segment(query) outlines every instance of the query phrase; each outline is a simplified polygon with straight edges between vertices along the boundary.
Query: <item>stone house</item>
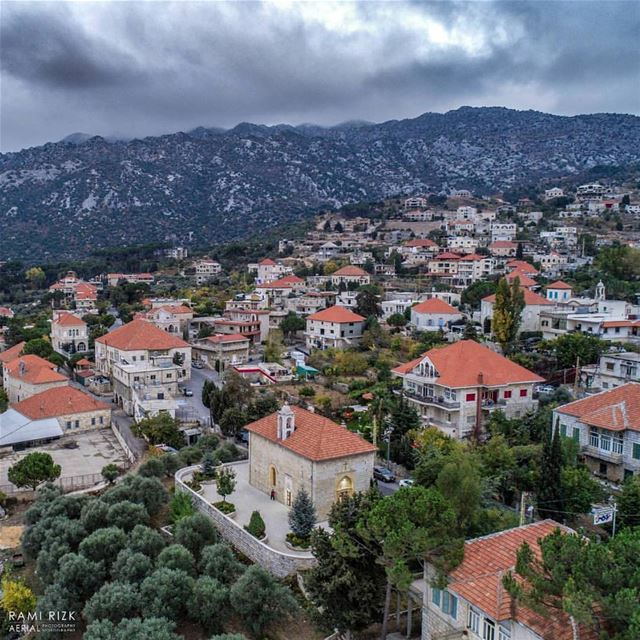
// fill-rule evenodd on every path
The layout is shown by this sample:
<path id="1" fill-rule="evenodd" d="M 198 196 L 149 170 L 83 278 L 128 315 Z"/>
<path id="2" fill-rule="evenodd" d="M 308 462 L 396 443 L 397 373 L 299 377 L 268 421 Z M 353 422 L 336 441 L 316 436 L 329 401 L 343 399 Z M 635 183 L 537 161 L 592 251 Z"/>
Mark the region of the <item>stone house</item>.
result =
<path id="1" fill-rule="evenodd" d="M 555 609 L 540 612 L 534 611 L 521 604 L 516 605 L 502 585 L 503 576 L 515 568 L 517 552 L 523 543 L 527 543 L 535 552 L 539 552 L 539 540 L 559 529 L 568 534 L 574 533 L 571 529 L 552 520 L 544 520 L 466 541 L 464 545 L 464 557 L 461 563 L 447 575 L 447 587 L 443 589 L 434 586 L 436 576 L 434 568 L 429 564 L 425 564 L 424 579 L 413 584 L 415 590 L 422 592 L 423 598 L 421 640 L 467 639 L 472 640 L 572 640 L 577 637 L 583 640 L 596 640 L 597 633 L 578 624 L 575 635 L 568 615 Z"/>
<path id="2" fill-rule="evenodd" d="M 416 305 L 411 308 L 411 324 L 417 329 L 423 331 L 446 331 L 452 323 L 461 320 L 463 316 L 460 311 L 443 300 L 434 297 L 426 300 Z"/>
<path id="3" fill-rule="evenodd" d="M 89 349 L 89 337 L 87 324 L 79 317 L 70 312 L 54 312 L 51 325 L 51 343 L 55 351 L 65 356 L 67 356 L 78 353 L 86 353 Z"/>
<path id="4" fill-rule="evenodd" d="M 204 363 L 208 367 L 217 371 L 222 372 L 230 365 L 243 364 L 248 361 L 251 341 L 249 338 L 241 334 L 219 334 L 199 339 L 192 346 L 194 360 L 198 360 Z"/>
<path id="5" fill-rule="evenodd" d="M 348 265 L 337 270 L 328 277 L 328 278 L 333 285 L 337 287 L 341 284 L 350 285 L 355 285 L 360 286 L 369 284 L 371 280 L 371 275 L 361 268 L 353 265 Z"/>
<path id="6" fill-rule="evenodd" d="M 561 406 L 555 409 L 553 415 L 554 429 L 559 429 L 562 436 L 572 438 L 578 442 L 585 464 L 595 474 L 609 481 L 618 483 L 635 474 L 640 473 L 640 383 L 629 383 Z"/>
<path id="7" fill-rule="evenodd" d="M 376 448 L 358 435 L 320 415 L 304 409 L 285 404 L 279 411 L 246 426 L 249 436 L 249 483 L 263 492 L 284 504 L 290 507 L 299 490 L 305 488 L 315 505 L 318 521 L 325 520 L 333 503 L 353 493 L 368 490 L 372 477 Z"/>
<path id="8" fill-rule="evenodd" d="M 146 319 L 160 329 L 169 333 L 175 334 L 184 338 L 188 336 L 190 322 L 194 316 L 193 310 L 185 305 L 181 304 L 177 305 L 165 305 L 153 308 L 144 315 Z"/>
<path id="9" fill-rule="evenodd" d="M 35 355 L 30 354 L 15 358 L 3 366 L 3 386 L 7 394 L 10 403 L 17 403 L 34 395 L 53 388 L 64 387 L 68 385 L 69 379 L 58 371 L 56 365 Z"/>

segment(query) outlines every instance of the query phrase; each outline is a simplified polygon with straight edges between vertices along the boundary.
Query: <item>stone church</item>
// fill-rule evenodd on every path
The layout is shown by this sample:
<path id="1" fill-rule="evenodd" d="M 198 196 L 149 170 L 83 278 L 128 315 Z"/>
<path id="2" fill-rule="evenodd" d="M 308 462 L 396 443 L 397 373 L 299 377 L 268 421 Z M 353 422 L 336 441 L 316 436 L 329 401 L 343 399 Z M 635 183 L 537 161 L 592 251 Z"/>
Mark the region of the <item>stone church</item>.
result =
<path id="1" fill-rule="evenodd" d="M 287 506 L 291 505 L 298 491 L 304 487 L 313 500 L 319 521 L 325 520 L 333 503 L 345 496 L 368 489 L 372 477 L 376 448 L 357 434 L 316 413 L 286 404 L 279 411 L 246 426 L 249 433 L 249 480 L 251 485 L 269 495 L 274 491 L 274 498 Z"/>

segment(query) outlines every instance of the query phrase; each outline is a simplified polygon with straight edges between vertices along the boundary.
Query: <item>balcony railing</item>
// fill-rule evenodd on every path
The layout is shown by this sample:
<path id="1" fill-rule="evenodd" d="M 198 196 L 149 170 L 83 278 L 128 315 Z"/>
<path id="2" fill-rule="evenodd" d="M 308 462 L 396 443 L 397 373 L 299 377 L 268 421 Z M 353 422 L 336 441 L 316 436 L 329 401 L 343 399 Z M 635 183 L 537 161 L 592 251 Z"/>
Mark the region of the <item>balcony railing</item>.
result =
<path id="1" fill-rule="evenodd" d="M 615 464 L 621 464 L 623 460 L 623 452 L 619 453 L 602 449 L 591 445 L 582 445 L 581 452 L 594 458 L 609 462 Z"/>
<path id="2" fill-rule="evenodd" d="M 507 404 L 505 400 L 503 399 L 494 400 L 486 399 L 482 401 L 482 409 L 491 411 L 494 410 L 503 409 Z"/>
<path id="3" fill-rule="evenodd" d="M 405 390 L 404 395 L 409 398 L 424 404 L 434 405 L 448 409 L 460 409 L 460 402 L 446 399 L 440 396 L 425 396 L 416 392 Z"/>

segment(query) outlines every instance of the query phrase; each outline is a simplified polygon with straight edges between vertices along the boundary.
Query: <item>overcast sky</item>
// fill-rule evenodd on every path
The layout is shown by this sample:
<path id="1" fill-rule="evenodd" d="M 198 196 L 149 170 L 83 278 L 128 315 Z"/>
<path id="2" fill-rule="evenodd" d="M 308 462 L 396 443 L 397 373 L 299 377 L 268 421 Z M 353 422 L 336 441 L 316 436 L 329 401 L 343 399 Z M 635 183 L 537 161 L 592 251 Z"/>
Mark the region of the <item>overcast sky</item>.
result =
<path id="1" fill-rule="evenodd" d="M 7 151 L 54 141 L 76 131 L 103 135 L 146 136 L 191 129 L 197 125 L 229 127 L 243 121 L 332 124 L 353 119 L 378 121 L 414 117 L 427 111 L 444 111 L 464 105 L 495 105 L 565 114 L 601 112 L 640 113 L 640 1 L 513 2 L 298 2 L 290 0 L 267 2 L 116 1 L 108 2 L 21 2 L 1 1 L 0 150 Z"/>

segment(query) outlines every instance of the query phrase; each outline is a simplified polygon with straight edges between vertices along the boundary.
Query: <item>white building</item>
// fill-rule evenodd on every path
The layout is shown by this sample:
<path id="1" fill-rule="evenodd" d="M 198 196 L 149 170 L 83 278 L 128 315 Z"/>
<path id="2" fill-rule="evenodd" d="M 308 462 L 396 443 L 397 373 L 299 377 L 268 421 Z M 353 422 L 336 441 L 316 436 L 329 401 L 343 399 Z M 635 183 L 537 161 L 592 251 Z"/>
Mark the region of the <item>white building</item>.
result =
<path id="1" fill-rule="evenodd" d="M 393 374 L 403 379 L 403 393 L 420 414 L 424 426 L 435 426 L 453 439 L 482 437 L 486 422 L 493 411 L 500 410 L 510 417 L 518 417 L 537 408 L 537 401 L 533 397 L 534 386 L 544 379 L 473 340 L 462 340 L 445 347 L 431 349 L 418 358 L 393 369 Z"/>
<path id="2" fill-rule="evenodd" d="M 519 332 L 532 332 L 541 330 L 541 313 L 546 309 L 553 306 L 555 303 L 526 288 L 523 288 L 525 306 L 522 311 Z M 494 308 L 496 298 L 495 294 L 486 297 L 481 300 L 481 322 L 483 327 L 486 326 L 486 320 L 493 320 Z"/>
<path id="3" fill-rule="evenodd" d="M 460 321 L 463 317 L 459 310 L 444 301 L 437 298 L 430 298 L 416 305 L 411 308 L 411 324 L 417 329 L 423 331 L 447 331 L 452 323 Z"/>
<path id="4" fill-rule="evenodd" d="M 195 275 L 196 282 L 199 286 L 214 278 L 222 272 L 222 268 L 219 262 L 209 259 L 203 259 L 194 263 Z"/>
<path id="5" fill-rule="evenodd" d="M 319 348 L 319 349 L 334 348 L 344 349 L 359 344 L 364 330 L 365 318 L 344 307 L 337 305 L 308 316 L 306 322 L 306 345 L 308 349 Z"/>
<path id="6" fill-rule="evenodd" d="M 54 350 L 59 353 L 67 357 L 77 353 L 86 353 L 89 349 L 89 337 L 87 324 L 79 317 L 67 312 L 60 312 L 54 311 L 51 326 L 51 343 Z"/>
<path id="7" fill-rule="evenodd" d="M 493 222 L 491 225 L 491 242 L 502 241 L 513 241 L 516 239 L 517 229 L 517 225 L 514 223 L 505 223 Z"/>
<path id="8" fill-rule="evenodd" d="M 545 190 L 544 194 L 545 200 L 548 200 L 556 198 L 563 197 L 564 193 L 563 189 L 557 187 Z"/>

